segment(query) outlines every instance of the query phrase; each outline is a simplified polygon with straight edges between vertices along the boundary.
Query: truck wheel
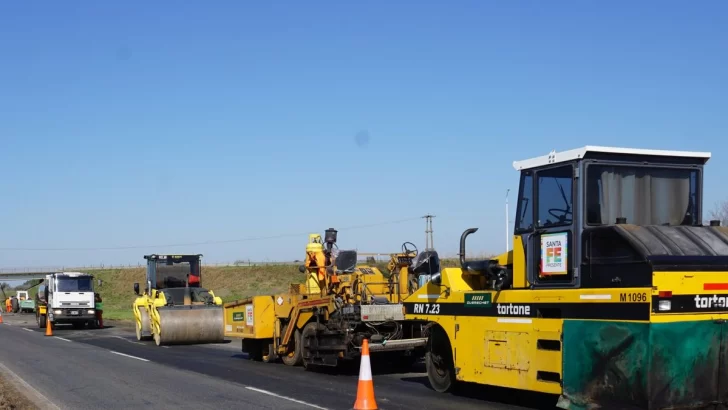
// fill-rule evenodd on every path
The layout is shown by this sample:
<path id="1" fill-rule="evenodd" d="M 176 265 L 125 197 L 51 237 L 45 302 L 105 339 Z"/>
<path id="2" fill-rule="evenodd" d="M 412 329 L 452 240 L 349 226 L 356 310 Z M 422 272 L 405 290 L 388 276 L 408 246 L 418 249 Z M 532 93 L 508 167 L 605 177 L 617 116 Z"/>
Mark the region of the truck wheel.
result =
<path id="1" fill-rule="evenodd" d="M 43 329 L 45 328 L 47 323 L 45 315 L 42 315 L 38 314 L 37 319 L 37 323 L 38 321 L 39 328 Z"/>
<path id="2" fill-rule="evenodd" d="M 425 355 L 425 361 L 427 374 L 429 382 L 434 390 L 440 393 L 444 393 L 450 391 L 454 386 L 456 382 L 452 350 L 448 336 L 441 328 L 434 327 L 428 341 L 427 351 Z"/>
<path id="3" fill-rule="evenodd" d="M 297 366 L 302 364 L 302 360 L 301 331 L 298 329 L 294 329 L 294 347 L 293 351 L 288 354 L 281 357 L 283 363 L 289 366 Z M 288 324 L 291 326 L 295 326 L 295 324 Z"/>

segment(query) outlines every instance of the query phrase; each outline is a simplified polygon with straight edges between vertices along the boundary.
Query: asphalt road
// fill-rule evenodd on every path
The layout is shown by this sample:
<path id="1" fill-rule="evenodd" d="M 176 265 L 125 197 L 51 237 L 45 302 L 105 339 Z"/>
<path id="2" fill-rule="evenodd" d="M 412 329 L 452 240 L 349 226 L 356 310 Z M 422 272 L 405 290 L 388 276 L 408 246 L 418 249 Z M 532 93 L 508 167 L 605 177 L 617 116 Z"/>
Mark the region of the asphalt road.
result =
<path id="1" fill-rule="evenodd" d="M 51 338 L 38 328 L 33 314 L 3 314 L 5 325 L 0 325 L 0 362 L 15 373 L 61 409 L 129 408 L 143 405 L 182 409 L 226 408 L 275 409 L 351 409 L 356 397 L 358 370 L 318 373 L 276 364 L 249 361 L 241 352 L 239 339 L 225 344 L 158 347 L 152 342 L 137 342 L 132 329 L 114 327 L 98 330 L 76 330 L 59 325 Z M 458 395 L 436 393 L 429 388 L 423 365 L 416 369 L 419 373 L 399 373 L 374 365 L 374 386 L 376 399 L 380 409 L 397 409 L 408 410 L 457 408 L 461 410 L 477 409 L 496 410 L 538 408 L 554 408 L 545 402 L 542 396 L 480 386 L 468 386 Z"/>

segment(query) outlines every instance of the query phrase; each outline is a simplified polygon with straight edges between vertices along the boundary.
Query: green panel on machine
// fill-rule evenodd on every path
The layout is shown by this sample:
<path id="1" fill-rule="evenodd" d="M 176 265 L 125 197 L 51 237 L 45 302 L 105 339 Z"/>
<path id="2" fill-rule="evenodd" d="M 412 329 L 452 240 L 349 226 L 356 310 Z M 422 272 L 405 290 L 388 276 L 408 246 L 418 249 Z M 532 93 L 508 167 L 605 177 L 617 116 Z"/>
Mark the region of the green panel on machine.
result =
<path id="1" fill-rule="evenodd" d="M 725 373 L 725 360 L 721 361 L 721 351 L 725 349 L 725 324 L 710 320 L 653 324 L 644 323 L 586 321 L 566 320 L 563 329 L 563 394 L 559 407 L 570 409 L 586 409 L 596 404 L 604 408 L 634 406 L 644 409 L 659 409 L 668 406 L 700 407 L 716 401 L 722 401 L 727 392 L 726 381 L 716 384 L 720 374 Z"/>

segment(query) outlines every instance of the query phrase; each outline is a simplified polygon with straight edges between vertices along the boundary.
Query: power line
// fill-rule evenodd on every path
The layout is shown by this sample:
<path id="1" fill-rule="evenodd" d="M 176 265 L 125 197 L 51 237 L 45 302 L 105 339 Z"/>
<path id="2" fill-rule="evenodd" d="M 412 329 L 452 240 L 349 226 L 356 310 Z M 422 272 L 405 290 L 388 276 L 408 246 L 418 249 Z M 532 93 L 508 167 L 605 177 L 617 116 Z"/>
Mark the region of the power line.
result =
<path id="1" fill-rule="evenodd" d="M 298 237 L 307 235 L 312 231 L 308 231 L 303 233 L 295 233 L 256 237 L 252 237 L 237 239 L 209 241 L 189 243 L 184 243 L 160 245 L 139 245 L 129 246 L 107 247 L 71 248 L 0 248 L 0 251 L 81 251 L 123 250 L 132 249 L 155 248 L 161 248 L 218 244 L 254 241 L 284 238 L 289 237 Z M 339 231 L 361 229 L 380 226 L 397 224 L 421 219 L 423 217 L 412 217 L 403 219 L 385 222 L 362 225 L 358 225 L 336 229 Z"/>

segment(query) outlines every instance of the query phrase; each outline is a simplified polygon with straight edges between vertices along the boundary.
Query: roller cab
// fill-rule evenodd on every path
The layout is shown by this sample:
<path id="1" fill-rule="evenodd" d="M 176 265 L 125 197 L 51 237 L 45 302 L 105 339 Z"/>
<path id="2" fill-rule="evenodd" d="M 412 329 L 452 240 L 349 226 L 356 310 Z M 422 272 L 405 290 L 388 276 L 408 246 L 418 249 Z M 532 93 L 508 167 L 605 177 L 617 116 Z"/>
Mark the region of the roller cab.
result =
<path id="1" fill-rule="evenodd" d="M 406 319 L 428 321 L 427 370 L 431 387 L 444 393 L 461 381 L 493 385 L 553 394 L 558 398 L 558 406 L 565 409 L 610 408 L 660 409 L 695 408 L 728 404 L 728 230 L 716 222 L 702 223 L 702 174 L 710 153 L 586 146 L 513 163 L 520 177 L 512 250 L 488 260 L 469 260 L 466 256 L 466 238 L 478 228 L 466 229 L 460 240 L 460 268 L 445 268 L 405 301 Z"/>
<path id="2" fill-rule="evenodd" d="M 134 283 L 134 290 L 138 297 L 134 302 L 132 307 L 135 317 L 138 340 L 154 339 L 157 345 L 215 343 L 224 341 L 223 314 L 222 300 L 211 291 L 201 286 L 201 255 L 155 255 L 145 255 L 147 262 L 146 290 L 140 294 L 139 283 Z"/>

